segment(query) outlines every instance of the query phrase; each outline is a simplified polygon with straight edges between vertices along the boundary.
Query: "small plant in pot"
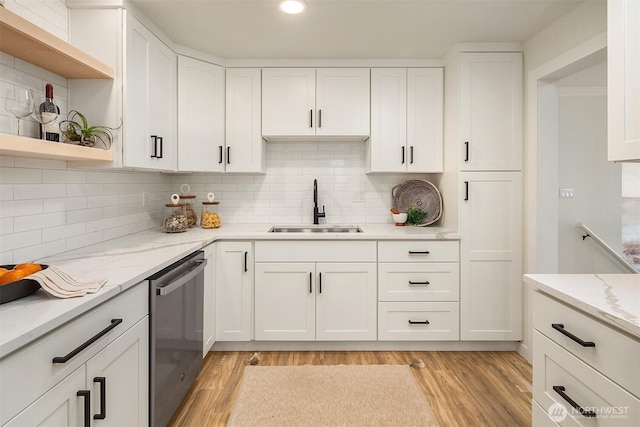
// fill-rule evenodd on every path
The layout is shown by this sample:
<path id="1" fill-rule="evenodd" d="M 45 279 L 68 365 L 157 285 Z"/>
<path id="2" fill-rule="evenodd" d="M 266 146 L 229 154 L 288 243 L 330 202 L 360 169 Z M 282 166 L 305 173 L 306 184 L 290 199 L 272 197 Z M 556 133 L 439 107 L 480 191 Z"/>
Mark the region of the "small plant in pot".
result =
<path id="1" fill-rule="evenodd" d="M 81 113 L 76 110 L 72 110 L 67 115 L 67 119 L 60 123 L 60 127 L 64 142 L 72 144 L 93 147 L 99 142 L 105 150 L 110 148 L 113 139 L 113 135 L 112 131 L 118 130 L 122 125 L 115 128 L 99 125 L 89 126 L 86 117 Z"/>

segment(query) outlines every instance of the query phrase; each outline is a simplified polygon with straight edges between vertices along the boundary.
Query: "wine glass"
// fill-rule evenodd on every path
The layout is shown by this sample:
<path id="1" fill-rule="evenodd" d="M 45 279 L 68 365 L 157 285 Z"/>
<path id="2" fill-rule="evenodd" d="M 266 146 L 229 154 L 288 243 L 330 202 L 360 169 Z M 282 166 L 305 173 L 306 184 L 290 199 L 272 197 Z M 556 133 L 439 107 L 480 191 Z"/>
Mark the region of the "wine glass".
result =
<path id="1" fill-rule="evenodd" d="M 32 115 L 40 125 L 41 133 L 41 139 L 56 142 L 60 142 L 60 131 L 58 123 L 58 119 L 60 114 L 60 110 L 53 98 L 47 98 L 42 94 L 38 94 L 34 100 L 32 108 Z"/>
<path id="2" fill-rule="evenodd" d="M 9 105 L 6 110 L 16 117 L 17 121 L 17 135 L 20 136 L 20 121 L 28 116 L 32 113 L 34 101 L 33 91 L 29 89 L 25 89 L 23 90 L 16 90 L 16 100 Z"/>

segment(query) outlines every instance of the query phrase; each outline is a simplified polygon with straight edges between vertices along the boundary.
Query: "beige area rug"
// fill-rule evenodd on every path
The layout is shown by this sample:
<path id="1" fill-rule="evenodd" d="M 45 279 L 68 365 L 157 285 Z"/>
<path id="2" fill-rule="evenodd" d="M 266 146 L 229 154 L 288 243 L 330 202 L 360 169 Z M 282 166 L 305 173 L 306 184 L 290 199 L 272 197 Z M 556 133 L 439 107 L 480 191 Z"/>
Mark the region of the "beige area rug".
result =
<path id="1" fill-rule="evenodd" d="M 229 426 L 434 426 L 438 425 L 427 401 L 408 366 L 388 365 L 326 365 L 318 366 L 307 365 L 303 366 L 246 366 L 239 394 L 228 423 Z"/>

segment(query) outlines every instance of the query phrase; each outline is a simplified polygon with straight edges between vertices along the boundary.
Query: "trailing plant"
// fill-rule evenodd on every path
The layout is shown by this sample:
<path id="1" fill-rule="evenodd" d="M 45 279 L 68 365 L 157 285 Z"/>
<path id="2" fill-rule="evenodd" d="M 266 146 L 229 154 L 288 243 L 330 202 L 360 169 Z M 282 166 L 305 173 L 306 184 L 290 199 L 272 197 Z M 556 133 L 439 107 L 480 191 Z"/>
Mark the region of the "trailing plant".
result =
<path id="1" fill-rule="evenodd" d="M 426 214 L 426 212 L 419 208 L 414 207 L 412 204 L 408 209 L 407 212 L 407 224 L 414 225 L 418 225 L 423 223 L 424 218 Z"/>
<path id="2" fill-rule="evenodd" d="M 99 125 L 89 126 L 86 117 L 81 113 L 76 110 L 71 110 L 67 115 L 67 119 L 60 123 L 60 129 L 67 142 L 92 147 L 99 141 L 103 146 L 104 149 L 109 149 L 112 143 L 113 137 L 112 131 L 118 130 L 122 126 L 122 122 L 117 128 Z"/>

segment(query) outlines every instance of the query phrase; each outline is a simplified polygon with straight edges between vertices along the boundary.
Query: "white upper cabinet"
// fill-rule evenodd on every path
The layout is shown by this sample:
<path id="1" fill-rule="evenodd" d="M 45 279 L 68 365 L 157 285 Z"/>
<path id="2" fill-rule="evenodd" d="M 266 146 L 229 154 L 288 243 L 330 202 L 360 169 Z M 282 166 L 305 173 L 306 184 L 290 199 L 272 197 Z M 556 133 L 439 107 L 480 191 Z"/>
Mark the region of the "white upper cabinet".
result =
<path id="1" fill-rule="evenodd" d="M 224 68 L 202 61 L 179 55 L 178 64 L 178 171 L 207 172 L 224 172 L 224 165 L 222 161 L 222 148 L 225 144 L 225 72 Z"/>
<path id="2" fill-rule="evenodd" d="M 459 164 L 461 171 L 505 171 L 522 169 L 522 104 L 523 100 L 522 89 L 523 71 L 521 53 L 465 53 L 461 55 L 460 88 L 460 114 L 459 118 L 460 156 Z"/>
<path id="3" fill-rule="evenodd" d="M 368 172 L 442 172 L 443 168 L 443 70 L 439 68 L 419 68 L 413 69 L 397 68 L 371 69 L 371 137 L 368 148 Z"/>
<path id="4" fill-rule="evenodd" d="M 177 165 L 176 101 L 176 55 L 143 25 L 129 14 L 126 14 L 126 40 L 125 103 L 124 114 L 127 121 L 125 125 L 124 166 L 166 170 L 175 170 Z"/>
<path id="5" fill-rule="evenodd" d="M 224 155 L 224 164 L 226 172 L 266 173 L 265 143 L 261 135 L 261 69 L 241 68 L 236 69 L 228 68 L 226 72 L 226 150 L 219 146 L 220 163 Z"/>
<path id="6" fill-rule="evenodd" d="M 607 46 L 608 78 L 608 160 L 613 161 L 640 161 L 640 25 L 640 1 L 634 0 L 608 0 L 607 5 L 608 24 L 607 28 L 608 40 Z"/>
<path id="7" fill-rule="evenodd" d="M 262 70 L 262 135 L 268 138 L 274 136 L 296 137 L 333 136 L 366 137 L 369 133 L 369 69 L 335 68 L 316 69 L 310 68 L 273 68 Z"/>

